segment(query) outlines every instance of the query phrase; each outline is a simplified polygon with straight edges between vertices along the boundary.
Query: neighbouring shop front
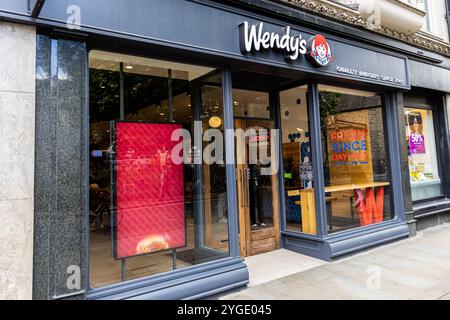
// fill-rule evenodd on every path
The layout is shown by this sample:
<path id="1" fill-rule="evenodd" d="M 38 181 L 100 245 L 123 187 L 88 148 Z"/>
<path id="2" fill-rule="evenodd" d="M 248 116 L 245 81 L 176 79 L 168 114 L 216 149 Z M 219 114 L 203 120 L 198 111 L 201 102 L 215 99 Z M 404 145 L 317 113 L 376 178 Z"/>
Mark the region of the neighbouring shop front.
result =
<path id="1" fill-rule="evenodd" d="M 82 8 L 83 22 L 78 30 L 62 30 L 67 0 L 43 8 L 42 14 L 51 24 L 40 27 L 37 37 L 36 152 L 36 234 L 42 240 L 35 245 L 35 257 L 43 260 L 35 264 L 35 297 L 48 298 L 49 291 L 38 284 L 52 283 L 52 298 L 124 299 L 198 298 L 247 284 L 249 275 L 243 258 L 281 248 L 327 260 L 410 235 L 409 211 L 405 213 L 405 202 L 421 205 L 425 199 L 445 198 L 445 168 L 435 159 L 443 151 L 435 140 L 446 135 L 437 118 L 443 113 L 438 100 L 429 93 L 411 89 L 407 56 L 366 44 L 312 27 L 206 1 L 135 1 L 133 6 L 122 7 L 123 3 L 100 8 L 102 1 L 75 1 Z M 80 266 L 81 290 L 67 290 L 68 266 Z M 405 158 L 403 149 L 408 151 L 409 172 L 403 171 Z M 412 190 L 405 197 L 404 188 Z"/>

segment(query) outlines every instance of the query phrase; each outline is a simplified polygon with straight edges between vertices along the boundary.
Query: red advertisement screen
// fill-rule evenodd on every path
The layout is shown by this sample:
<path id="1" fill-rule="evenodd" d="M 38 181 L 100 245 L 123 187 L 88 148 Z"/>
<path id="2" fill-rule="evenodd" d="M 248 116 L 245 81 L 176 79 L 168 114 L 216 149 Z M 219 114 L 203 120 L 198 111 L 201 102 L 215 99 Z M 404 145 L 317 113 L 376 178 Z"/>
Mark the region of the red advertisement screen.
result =
<path id="1" fill-rule="evenodd" d="M 116 221 L 115 254 L 117 259 L 185 246 L 184 188 L 183 181 L 183 164 L 175 165 L 171 159 L 171 151 L 178 141 L 171 141 L 171 136 L 174 130 L 182 128 L 178 124 L 156 124 L 121 122 L 116 122 L 116 139 Z"/>

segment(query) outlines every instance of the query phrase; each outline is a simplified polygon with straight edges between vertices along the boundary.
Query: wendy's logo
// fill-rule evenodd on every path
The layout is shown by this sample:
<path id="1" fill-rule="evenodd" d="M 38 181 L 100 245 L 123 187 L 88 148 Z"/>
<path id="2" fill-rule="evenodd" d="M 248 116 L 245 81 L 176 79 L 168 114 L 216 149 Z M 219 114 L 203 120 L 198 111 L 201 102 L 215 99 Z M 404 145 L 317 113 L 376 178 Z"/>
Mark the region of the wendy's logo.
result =
<path id="1" fill-rule="evenodd" d="M 324 67 L 328 65 L 333 59 L 331 48 L 326 39 L 323 35 L 317 35 L 308 40 L 308 48 L 307 57 L 310 61 L 312 63 L 317 67 Z"/>
<path id="2" fill-rule="evenodd" d="M 263 22 L 251 25 L 246 20 L 239 25 L 240 42 L 239 42 L 241 53 L 244 54 L 267 51 L 276 51 L 278 55 L 283 54 L 287 62 L 291 63 L 305 55 L 308 60 L 316 67 L 325 67 L 333 60 L 333 56 L 331 48 L 325 37 L 319 34 L 311 37 L 308 42 L 303 34 L 298 34 L 288 26 L 282 29 L 282 33 L 277 32 L 265 29 Z"/>

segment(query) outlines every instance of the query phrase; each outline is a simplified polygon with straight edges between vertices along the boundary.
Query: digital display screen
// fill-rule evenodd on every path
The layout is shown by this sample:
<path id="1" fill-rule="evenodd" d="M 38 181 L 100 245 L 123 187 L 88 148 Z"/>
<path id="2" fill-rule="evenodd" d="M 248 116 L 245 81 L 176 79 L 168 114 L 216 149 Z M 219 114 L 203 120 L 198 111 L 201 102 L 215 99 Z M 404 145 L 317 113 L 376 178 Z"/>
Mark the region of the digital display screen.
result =
<path id="1" fill-rule="evenodd" d="M 170 140 L 174 130 L 181 129 L 181 125 L 173 124 L 157 124 L 122 122 L 116 122 L 115 127 L 116 151 L 116 212 L 115 257 L 118 259 L 186 246 L 185 218 L 184 209 L 184 186 L 183 163 L 175 164 L 171 158 L 171 150 L 181 142 Z"/>

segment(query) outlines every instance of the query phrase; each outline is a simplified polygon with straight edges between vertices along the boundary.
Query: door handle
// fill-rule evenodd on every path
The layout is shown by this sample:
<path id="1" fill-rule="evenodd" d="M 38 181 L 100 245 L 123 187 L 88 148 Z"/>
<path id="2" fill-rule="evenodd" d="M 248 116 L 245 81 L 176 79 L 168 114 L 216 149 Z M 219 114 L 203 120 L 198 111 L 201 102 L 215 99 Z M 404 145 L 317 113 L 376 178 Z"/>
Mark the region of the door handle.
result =
<path id="1" fill-rule="evenodd" d="M 244 169 L 240 169 L 241 175 L 241 182 L 242 198 L 242 207 L 245 207 L 246 204 L 245 197 L 246 192 L 245 191 L 244 172 Z"/>

